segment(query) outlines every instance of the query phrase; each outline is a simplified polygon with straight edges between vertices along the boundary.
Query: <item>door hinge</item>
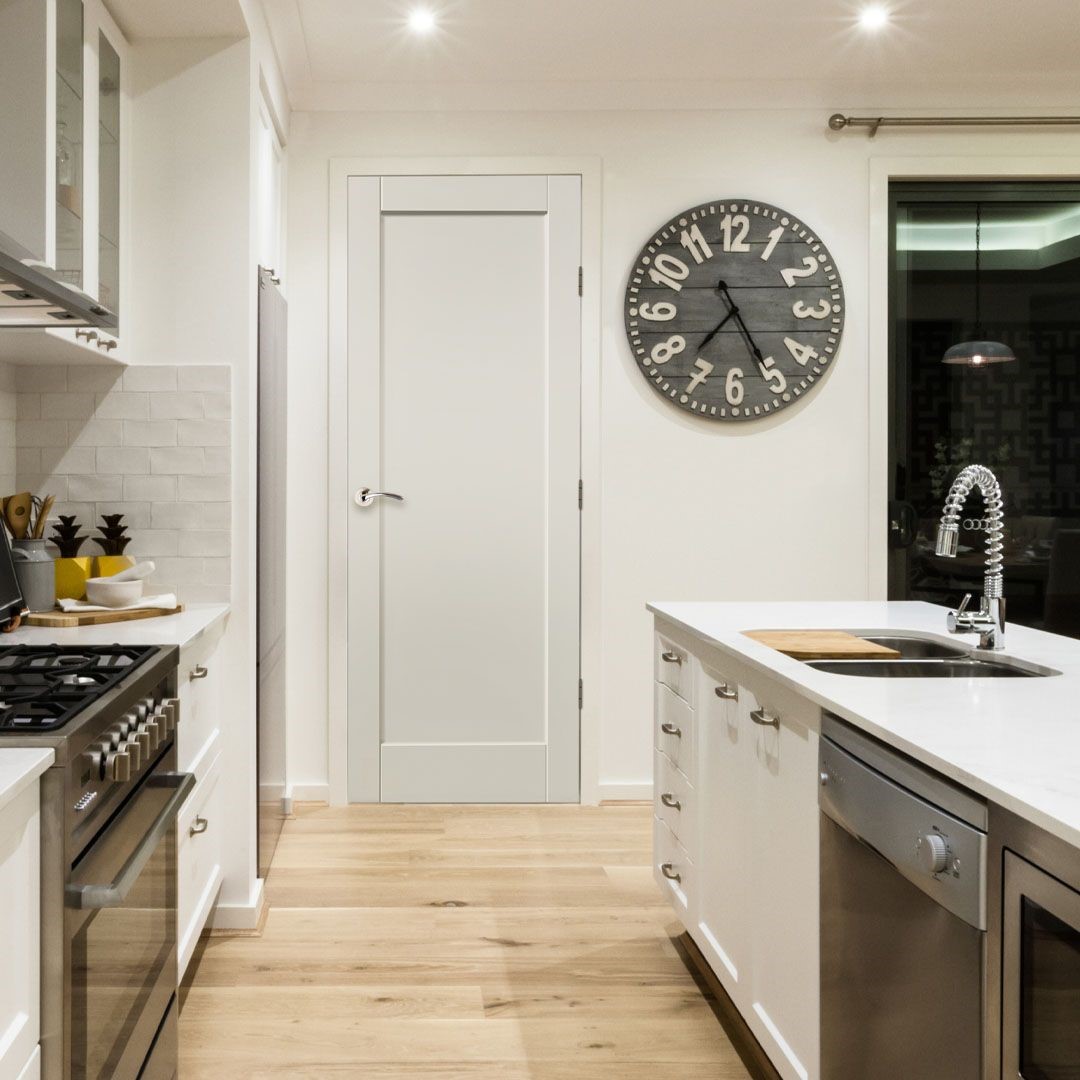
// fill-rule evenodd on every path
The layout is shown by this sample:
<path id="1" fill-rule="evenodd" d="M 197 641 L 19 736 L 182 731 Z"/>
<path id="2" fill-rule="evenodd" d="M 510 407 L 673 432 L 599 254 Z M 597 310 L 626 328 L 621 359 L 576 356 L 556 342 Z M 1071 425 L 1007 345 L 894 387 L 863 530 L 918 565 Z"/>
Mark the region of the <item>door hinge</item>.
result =
<path id="1" fill-rule="evenodd" d="M 583 679 L 579 678 L 578 689 L 578 702 L 579 710 L 583 708 Z"/>
<path id="2" fill-rule="evenodd" d="M 583 480 L 579 479 L 578 484 L 578 505 L 580 511 L 583 507 Z"/>
<path id="3" fill-rule="evenodd" d="M 578 272 L 578 292 L 579 296 L 583 296 L 583 267 L 579 265 Z"/>

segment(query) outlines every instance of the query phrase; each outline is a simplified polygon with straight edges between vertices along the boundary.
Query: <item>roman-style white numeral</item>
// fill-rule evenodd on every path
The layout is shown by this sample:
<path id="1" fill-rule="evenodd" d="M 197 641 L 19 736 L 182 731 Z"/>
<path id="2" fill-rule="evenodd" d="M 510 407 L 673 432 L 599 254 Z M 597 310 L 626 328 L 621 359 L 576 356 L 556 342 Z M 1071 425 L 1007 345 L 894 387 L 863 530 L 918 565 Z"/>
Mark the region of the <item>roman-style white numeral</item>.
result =
<path id="1" fill-rule="evenodd" d="M 723 236 L 723 249 L 727 252 L 746 252 L 751 250 L 745 239 L 749 231 L 749 219 L 744 215 L 733 216 L 728 214 L 721 219 L 720 226 Z"/>
<path id="2" fill-rule="evenodd" d="M 793 304 L 792 309 L 793 314 L 799 319 L 812 318 L 818 320 L 822 320 L 828 317 L 831 310 L 831 306 L 828 299 L 824 298 L 814 308 L 810 308 L 802 301 L 797 301 Z"/>
<path id="3" fill-rule="evenodd" d="M 662 253 L 656 257 L 654 266 L 649 272 L 649 276 L 657 285 L 664 285 L 678 292 L 682 287 L 680 282 L 686 279 L 689 273 L 687 265 L 677 258 L 666 253 Z"/>
<path id="4" fill-rule="evenodd" d="M 781 371 L 775 365 L 774 358 L 770 356 L 765 358 L 759 364 L 759 369 L 774 394 L 782 394 L 787 386 L 787 380 Z"/>
<path id="5" fill-rule="evenodd" d="M 817 259 L 809 255 L 804 257 L 802 267 L 786 268 L 781 270 L 782 277 L 788 287 L 793 287 L 797 279 L 809 277 L 816 273 L 818 266 Z"/>
<path id="6" fill-rule="evenodd" d="M 664 302 L 658 302 L 654 304 L 641 303 L 638 310 L 639 316 L 643 319 L 650 321 L 666 322 L 674 318 L 678 312 L 674 303 Z"/>
<path id="7" fill-rule="evenodd" d="M 791 355 L 799 365 L 804 366 L 810 361 L 816 360 L 820 354 L 810 346 L 801 343 L 789 337 L 784 337 L 784 343 Z"/>
<path id="8" fill-rule="evenodd" d="M 760 257 L 762 261 L 768 261 L 776 246 L 782 237 L 784 232 L 784 226 L 778 226 L 769 233 L 769 240 Z"/>
<path id="9" fill-rule="evenodd" d="M 653 346 L 650 355 L 654 364 L 662 365 L 668 362 L 672 356 L 682 352 L 686 346 L 685 338 L 680 335 L 675 335 L 664 341 L 659 342 Z"/>
<path id="10" fill-rule="evenodd" d="M 700 385 L 705 381 L 707 377 L 715 369 L 713 364 L 699 357 L 695 362 L 695 366 L 698 370 L 692 377 L 687 385 L 686 392 L 690 394 Z"/>
<path id="11" fill-rule="evenodd" d="M 688 250 L 696 263 L 700 265 L 704 260 L 712 257 L 713 252 L 704 237 L 698 225 L 695 223 L 687 230 L 682 231 L 680 239 L 682 246 Z"/>
<path id="12" fill-rule="evenodd" d="M 727 402 L 733 406 L 738 406 L 744 398 L 743 371 L 737 367 L 733 367 L 728 370 L 725 380 L 725 394 Z"/>

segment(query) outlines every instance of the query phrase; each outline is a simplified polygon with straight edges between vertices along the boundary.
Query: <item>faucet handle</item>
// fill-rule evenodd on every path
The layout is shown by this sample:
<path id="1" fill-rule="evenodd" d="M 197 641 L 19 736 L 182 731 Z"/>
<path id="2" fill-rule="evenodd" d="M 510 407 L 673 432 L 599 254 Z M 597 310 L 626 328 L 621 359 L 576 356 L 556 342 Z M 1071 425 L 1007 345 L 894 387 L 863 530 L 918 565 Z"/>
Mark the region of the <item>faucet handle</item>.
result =
<path id="1" fill-rule="evenodd" d="M 960 633 L 967 632 L 970 628 L 969 624 L 971 616 L 965 614 L 973 597 L 971 593 L 966 593 L 963 598 L 957 610 L 949 612 L 947 616 L 947 628 L 950 633 Z"/>
<path id="2" fill-rule="evenodd" d="M 973 593 L 966 593 L 963 597 L 958 608 L 955 613 L 958 616 L 964 614 L 973 598 Z"/>

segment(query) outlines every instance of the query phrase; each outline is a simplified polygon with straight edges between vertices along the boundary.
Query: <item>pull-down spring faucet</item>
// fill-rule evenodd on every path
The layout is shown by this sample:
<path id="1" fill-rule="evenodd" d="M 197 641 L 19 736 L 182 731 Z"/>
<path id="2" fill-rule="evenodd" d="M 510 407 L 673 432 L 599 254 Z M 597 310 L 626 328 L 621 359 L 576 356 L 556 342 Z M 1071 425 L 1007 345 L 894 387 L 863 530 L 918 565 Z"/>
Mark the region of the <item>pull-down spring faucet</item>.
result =
<path id="1" fill-rule="evenodd" d="M 1002 556 L 1003 524 L 1001 488 L 993 472 L 981 465 L 969 465 L 963 469 L 955 479 L 947 497 L 937 535 L 936 555 L 955 558 L 958 550 L 959 518 L 965 502 L 973 488 L 978 488 L 983 496 L 986 509 L 983 525 L 986 535 L 986 560 L 983 595 L 978 612 L 966 611 L 973 595 L 966 593 L 959 608 L 948 616 L 949 633 L 977 632 L 980 636 L 979 647 L 985 649 L 1000 649 L 1004 646 L 1005 623 L 1005 600 L 1003 592 Z"/>

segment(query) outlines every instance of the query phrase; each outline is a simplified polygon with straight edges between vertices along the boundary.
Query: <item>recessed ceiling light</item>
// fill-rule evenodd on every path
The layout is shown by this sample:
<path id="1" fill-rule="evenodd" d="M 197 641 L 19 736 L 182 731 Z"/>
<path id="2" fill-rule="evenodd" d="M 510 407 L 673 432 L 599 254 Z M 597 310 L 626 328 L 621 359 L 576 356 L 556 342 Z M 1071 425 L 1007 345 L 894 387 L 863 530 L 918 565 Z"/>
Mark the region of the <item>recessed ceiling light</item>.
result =
<path id="1" fill-rule="evenodd" d="M 424 8 L 416 8 L 410 14 L 408 20 L 409 29 L 415 33 L 420 34 L 427 34 L 434 30 L 436 25 L 436 19 L 434 14 L 431 10 Z"/>
<path id="2" fill-rule="evenodd" d="M 864 30 L 875 31 L 882 29 L 889 22 L 889 12 L 883 5 L 875 4 L 863 8 L 859 16 L 859 23 Z"/>

